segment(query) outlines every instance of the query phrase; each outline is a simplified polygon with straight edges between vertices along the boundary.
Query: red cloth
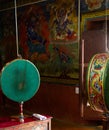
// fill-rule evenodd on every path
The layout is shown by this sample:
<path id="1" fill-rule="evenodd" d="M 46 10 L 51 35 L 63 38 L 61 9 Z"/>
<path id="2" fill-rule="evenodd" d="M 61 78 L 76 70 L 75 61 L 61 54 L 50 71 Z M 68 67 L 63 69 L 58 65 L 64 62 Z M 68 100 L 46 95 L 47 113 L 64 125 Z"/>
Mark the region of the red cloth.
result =
<path id="1" fill-rule="evenodd" d="M 15 118 L 5 117 L 1 118 L 0 119 L 0 128 L 10 127 L 10 126 L 22 124 L 23 123 L 20 123 L 19 119 Z M 27 117 L 29 118 L 24 118 L 24 123 L 33 121 L 37 120 L 31 117 Z"/>
<path id="2" fill-rule="evenodd" d="M 0 120 L 0 130 L 2 128 L 9 127 L 21 124 L 24 124 L 20 122 L 19 118 L 3 117 L 1 117 Z M 35 121 L 40 120 L 34 117 L 25 117 L 24 119 L 24 123 Z M 52 118 L 53 117 L 45 116 L 48 118 Z"/>

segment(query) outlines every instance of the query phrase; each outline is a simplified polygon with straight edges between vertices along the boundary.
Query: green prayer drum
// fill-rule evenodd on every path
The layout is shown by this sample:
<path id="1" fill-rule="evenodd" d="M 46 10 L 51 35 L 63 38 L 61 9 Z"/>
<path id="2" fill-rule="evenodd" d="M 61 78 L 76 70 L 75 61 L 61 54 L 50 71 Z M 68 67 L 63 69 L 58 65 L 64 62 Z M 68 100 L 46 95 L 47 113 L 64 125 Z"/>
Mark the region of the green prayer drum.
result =
<path id="1" fill-rule="evenodd" d="M 87 80 L 87 90 L 89 102 L 91 106 L 92 109 L 96 111 L 104 112 L 104 113 L 108 112 L 109 108 L 109 54 L 107 53 L 102 53 L 100 54 L 95 54 L 92 58 L 90 62 L 88 67 Z"/>
<path id="2" fill-rule="evenodd" d="M 10 99 L 14 101 L 19 102 L 19 103 L 23 101 L 23 102 L 28 100 L 33 97 L 38 90 L 40 83 L 40 75 L 38 70 L 34 64 L 28 60 L 22 59 L 16 59 L 12 61 L 6 64 L 7 65 L 3 67 L 1 74 L 1 88 L 4 94 L 5 95 Z"/>

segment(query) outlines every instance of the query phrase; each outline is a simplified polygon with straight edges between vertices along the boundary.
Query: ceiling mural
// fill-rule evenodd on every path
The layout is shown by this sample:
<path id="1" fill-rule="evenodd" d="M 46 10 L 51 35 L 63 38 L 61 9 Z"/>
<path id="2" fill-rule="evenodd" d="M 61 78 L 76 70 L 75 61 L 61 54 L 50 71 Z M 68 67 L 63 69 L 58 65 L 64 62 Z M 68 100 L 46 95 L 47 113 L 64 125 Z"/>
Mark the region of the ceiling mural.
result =
<path id="1" fill-rule="evenodd" d="M 95 11 L 99 11 L 104 10 L 107 8 L 109 8 L 109 1 L 107 0 L 81 0 L 80 3 L 81 1 L 80 5 L 81 3 L 81 12 L 84 13 Z"/>

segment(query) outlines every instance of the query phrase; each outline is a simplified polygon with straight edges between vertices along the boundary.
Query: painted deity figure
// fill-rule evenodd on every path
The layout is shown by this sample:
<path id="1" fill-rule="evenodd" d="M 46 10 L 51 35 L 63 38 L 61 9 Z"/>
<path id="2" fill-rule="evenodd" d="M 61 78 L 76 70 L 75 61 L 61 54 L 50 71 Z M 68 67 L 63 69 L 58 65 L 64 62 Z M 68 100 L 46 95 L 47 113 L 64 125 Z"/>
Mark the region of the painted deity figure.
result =
<path id="1" fill-rule="evenodd" d="M 76 39 L 77 36 L 76 33 L 73 28 L 74 24 L 73 25 L 73 20 L 69 18 L 72 13 L 73 9 L 71 8 L 67 8 L 63 7 L 59 8 L 55 7 L 54 9 L 54 13 L 55 19 L 53 21 L 52 28 L 54 28 L 54 33 L 55 31 L 54 35 L 55 39 L 58 39 L 56 40 L 61 39 Z"/>
<path id="2" fill-rule="evenodd" d="M 70 30 L 70 28 L 68 28 L 68 24 L 72 24 L 72 23 L 70 20 L 69 22 L 68 15 L 67 11 L 63 8 L 62 8 L 56 12 L 56 20 L 54 21 L 56 25 L 56 30 L 57 36 L 65 35 L 68 34 L 66 35 L 71 35 L 73 30 Z"/>

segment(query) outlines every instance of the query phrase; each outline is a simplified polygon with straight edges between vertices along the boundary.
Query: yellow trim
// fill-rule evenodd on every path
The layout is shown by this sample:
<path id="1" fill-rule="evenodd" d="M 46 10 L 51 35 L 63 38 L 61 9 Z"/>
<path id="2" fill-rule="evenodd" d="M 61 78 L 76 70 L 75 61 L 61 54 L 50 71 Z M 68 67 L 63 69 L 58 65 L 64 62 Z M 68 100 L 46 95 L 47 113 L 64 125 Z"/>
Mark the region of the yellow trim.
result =
<path id="1" fill-rule="evenodd" d="M 109 10 L 103 10 L 105 11 L 93 12 L 85 14 L 82 15 L 81 26 L 81 32 L 83 32 L 85 28 L 86 22 L 88 19 L 92 19 L 101 18 L 107 15 L 108 14 L 109 16 Z"/>

